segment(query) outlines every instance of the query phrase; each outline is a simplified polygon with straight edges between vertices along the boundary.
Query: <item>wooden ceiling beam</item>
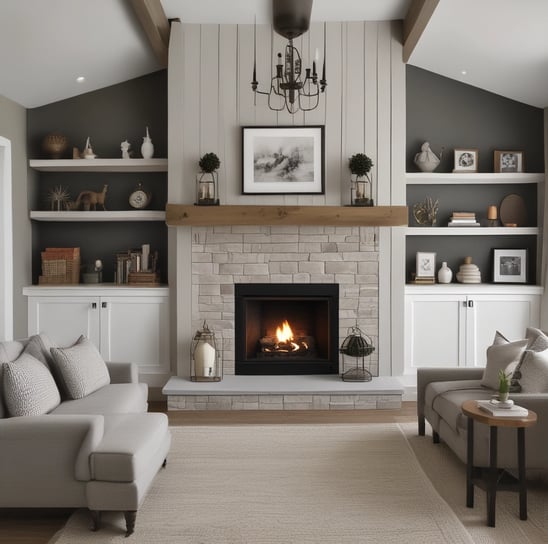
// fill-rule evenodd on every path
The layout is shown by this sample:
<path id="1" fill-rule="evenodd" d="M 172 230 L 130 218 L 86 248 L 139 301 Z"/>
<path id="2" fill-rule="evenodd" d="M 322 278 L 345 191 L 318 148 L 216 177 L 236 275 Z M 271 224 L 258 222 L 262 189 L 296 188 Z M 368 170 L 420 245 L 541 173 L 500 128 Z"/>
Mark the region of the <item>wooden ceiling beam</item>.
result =
<path id="1" fill-rule="evenodd" d="M 160 64 L 165 68 L 168 64 L 168 52 L 170 32 L 170 25 L 164 11 L 160 0 L 131 0 L 131 4 L 144 30 L 153 51 Z"/>
<path id="2" fill-rule="evenodd" d="M 407 63 L 412 53 L 415 48 L 440 0 L 413 0 L 403 24 L 403 62 Z"/>

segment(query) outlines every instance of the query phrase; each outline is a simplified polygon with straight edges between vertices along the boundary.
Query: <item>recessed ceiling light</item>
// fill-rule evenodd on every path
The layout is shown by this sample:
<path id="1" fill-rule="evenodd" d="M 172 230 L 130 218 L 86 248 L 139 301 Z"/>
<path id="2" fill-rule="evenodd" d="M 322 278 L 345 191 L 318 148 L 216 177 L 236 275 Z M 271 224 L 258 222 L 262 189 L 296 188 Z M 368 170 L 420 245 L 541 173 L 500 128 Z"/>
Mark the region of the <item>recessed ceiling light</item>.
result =
<path id="1" fill-rule="evenodd" d="M 461 75 L 465 76 L 466 74 L 467 76 L 467 71 L 465 70 L 461 70 Z"/>
<path id="2" fill-rule="evenodd" d="M 84 76 L 80 76 L 76 78 L 76 81 L 79 83 L 83 83 L 85 81 L 85 77 Z"/>

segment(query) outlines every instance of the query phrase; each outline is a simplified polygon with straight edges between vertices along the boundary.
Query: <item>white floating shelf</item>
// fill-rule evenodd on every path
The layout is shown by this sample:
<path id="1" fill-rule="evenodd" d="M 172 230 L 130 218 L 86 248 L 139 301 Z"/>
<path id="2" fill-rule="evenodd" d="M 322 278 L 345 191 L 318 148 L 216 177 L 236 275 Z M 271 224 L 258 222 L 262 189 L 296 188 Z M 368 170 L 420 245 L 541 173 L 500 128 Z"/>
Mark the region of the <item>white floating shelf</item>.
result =
<path id="1" fill-rule="evenodd" d="M 115 221 L 119 222 L 126 221 L 165 221 L 165 211 L 153 211 L 149 210 L 139 211 L 72 211 L 62 212 L 40 211 L 30 211 L 30 219 L 38 221 L 63 222 L 100 222 Z"/>
<path id="2" fill-rule="evenodd" d="M 457 283 L 453 282 L 449 284 L 420 285 L 408 284 L 405 285 L 405 294 L 432 294 L 439 295 L 456 294 L 458 295 L 464 293 L 473 295 L 486 294 L 506 294 L 504 295 L 513 294 L 523 295 L 525 294 L 538 295 L 542 294 L 544 290 L 542 286 L 526 284 L 497 284 L 491 283 L 469 284 Z"/>
<path id="3" fill-rule="evenodd" d="M 539 231 L 538 227 L 409 227 L 405 229 L 407 236 L 460 236 L 464 235 L 471 236 L 497 236 L 520 235 L 538 235 Z"/>
<path id="4" fill-rule="evenodd" d="M 545 173 L 406 173 L 405 177 L 407 185 L 436 185 L 465 184 L 523 184 L 540 183 L 544 182 Z"/>
<path id="5" fill-rule="evenodd" d="M 146 159 L 71 159 L 49 160 L 29 160 L 30 167 L 39 171 L 72 172 L 166 172 L 168 168 L 168 158 Z"/>

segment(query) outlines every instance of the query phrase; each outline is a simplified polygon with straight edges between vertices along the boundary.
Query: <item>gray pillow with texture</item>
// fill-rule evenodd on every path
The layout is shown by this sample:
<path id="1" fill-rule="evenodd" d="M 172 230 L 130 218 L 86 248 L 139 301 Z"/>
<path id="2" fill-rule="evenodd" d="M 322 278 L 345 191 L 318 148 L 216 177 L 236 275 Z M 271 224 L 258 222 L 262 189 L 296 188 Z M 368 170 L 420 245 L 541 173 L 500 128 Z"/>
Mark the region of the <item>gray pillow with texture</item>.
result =
<path id="1" fill-rule="evenodd" d="M 54 380 L 47 366 L 24 351 L 17 360 L 3 364 L 3 389 L 6 407 L 10 416 L 30 416 L 46 414 L 60 404 L 60 395 Z"/>
<path id="2" fill-rule="evenodd" d="M 521 386 L 522 393 L 548 393 L 548 349 L 538 352 L 528 350 L 525 354 L 520 369 L 521 376 L 519 381 Z"/>
<path id="3" fill-rule="evenodd" d="M 5 402 L 3 396 L 3 388 L 2 384 L 3 370 L 3 363 L 12 362 L 20 356 L 24 349 L 24 343 L 17 341 L 7 341 L 3 342 L 0 342 L 0 419 L 8 416 L 5 406 Z"/>
<path id="4" fill-rule="evenodd" d="M 498 390 L 499 381 L 498 376 L 500 370 L 504 370 L 508 374 L 512 374 L 519 363 L 528 343 L 527 339 L 514 342 L 508 342 L 504 344 L 494 344 L 487 349 L 487 362 L 481 382 L 482 386 L 487 387 L 491 389 Z"/>
<path id="5" fill-rule="evenodd" d="M 532 327 L 526 328 L 526 337 L 529 342 L 527 349 L 533 351 L 543 351 L 548 349 L 548 336 L 542 330 Z"/>
<path id="6" fill-rule="evenodd" d="M 105 362 L 97 349 L 90 340 L 82 335 L 73 346 L 66 348 L 52 348 L 51 353 L 53 360 L 53 364 L 56 369 L 57 375 L 62 378 L 68 396 L 72 399 L 82 398 L 110 383 L 110 376 Z"/>
<path id="7" fill-rule="evenodd" d="M 40 361 L 50 368 L 53 363 L 50 351 L 53 346 L 54 347 L 52 342 L 46 335 L 41 333 L 30 337 L 25 347 L 25 351 Z"/>

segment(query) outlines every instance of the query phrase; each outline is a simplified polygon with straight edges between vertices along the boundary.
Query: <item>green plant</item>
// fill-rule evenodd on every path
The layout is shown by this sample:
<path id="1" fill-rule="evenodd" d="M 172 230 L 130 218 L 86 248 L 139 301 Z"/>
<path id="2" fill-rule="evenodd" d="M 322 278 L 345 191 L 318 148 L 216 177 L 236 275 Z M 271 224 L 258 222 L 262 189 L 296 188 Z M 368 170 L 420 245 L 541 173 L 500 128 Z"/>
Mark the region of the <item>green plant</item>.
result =
<path id="1" fill-rule="evenodd" d="M 501 369 L 498 374 L 499 384 L 499 393 L 507 393 L 509 392 L 512 373 L 505 373 L 505 371 Z"/>
<path id="2" fill-rule="evenodd" d="M 199 166 L 202 172 L 209 173 L 215 172 L 220 166 L 220 161 L 218 157 L 215 153 L 210 152 L 202 156 L 199 162 Z"/>
<path id="3" fill-rule="evenodd" d="M 368 174 L 373 166 L 373 160 L 363 153 L 359 153 L 352 156 L 349 160 L 349 168 L 351 173 L 361 177 L 365 176 L 369 178 Z"/>

